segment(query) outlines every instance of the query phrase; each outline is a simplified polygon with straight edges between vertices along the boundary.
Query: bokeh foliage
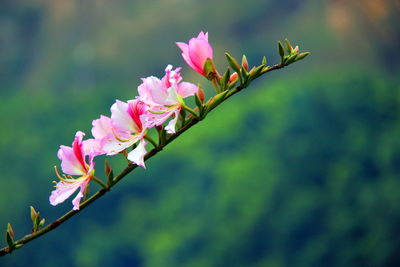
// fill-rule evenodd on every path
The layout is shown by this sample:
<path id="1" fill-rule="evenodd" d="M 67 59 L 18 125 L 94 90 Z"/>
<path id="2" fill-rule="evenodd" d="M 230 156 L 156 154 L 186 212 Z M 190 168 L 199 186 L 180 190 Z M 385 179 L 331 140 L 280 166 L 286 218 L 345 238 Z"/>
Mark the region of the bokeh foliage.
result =
<path id="1" fill-rule="evenodd" d="M 399 39 L 396 1 L 381 1 L 377 8 L 373 0 L 357 1 L 234 1 L 63 1 L 5 1 L 0 12 L 0 96 L 2 101 L 0 123 L 0 226 L 11 222 L 17 237 L 29 232 L 29 206 L 34 205 L 49 222 L 70 208 L 70 202 L 55 208 L 47 204 L 54 177 L 52 165 L 59 164 L 56 154 L 59 144 L 70 144 L 77 129 L 90 133 L 90 122 L 101 114 L 107 115 L 115 98 L 125 100 L 133 97 L 140 77 L 161 74 L 168 63 L 184 67 L 186 80 L 207 82 L 186 67 L 174 42 L 183 41 L 203 30 L 209 31 L 218 66 L 225 66 L 223 53 L 227 50 L 238 57 L 245 52 L 251 65 L 266 55 L 270 64 L 278 62 L 275 41 L 286 37 L 313 55 L 305 60 L 264 78 L 229 101 L 147 163 L 149 169 L 135 171 L 108 195 L 57 230 L 29 244 L 14 254 L 0 259 L 0 266 L 241 266 L 397 266 L 399 262 L 400 184 L 400 119 L 399 52 L 394 48 Z M 110 161 L 116 169 L 122 168 L 122 156 Z M 102 174 L 102 162 L 98 160 L 98 175 Z"/>

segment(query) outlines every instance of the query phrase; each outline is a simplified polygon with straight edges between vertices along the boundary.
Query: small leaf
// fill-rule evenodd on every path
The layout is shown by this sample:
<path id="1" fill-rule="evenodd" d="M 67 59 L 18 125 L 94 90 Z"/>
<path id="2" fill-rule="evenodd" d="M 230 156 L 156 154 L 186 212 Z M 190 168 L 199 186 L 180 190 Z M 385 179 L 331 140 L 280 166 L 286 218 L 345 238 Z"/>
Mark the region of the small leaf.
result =
<path id="1" fill-rule="evenodd" d="M 297 60 L 301 60 L 308 56 L 309 54 L 310 56 L 310 52 L 303 52 L 305 53 L 301 53 L 297 55 L 296 60 L 297 62 Z"/>
<path id="2" fill-rule="evenodd" d="M 7 243 L 9 246 L 10 252 L 12 251 L 14 244 L 14 232 L 10 223 L 9 222 L 7 226 L 6 239 Z"/>
<path id="3" fill-rule="evenodd" d="M 226 71 L 224 74 L 222 80 L 221 78 L 222 82 L 222 87 L 221 85 L 222 90 L 226 90 L 227 87 L 229 83 L 230 77 L 230 70 L 228 67 Z"/>
<path id="4" fill-rule="evenodd" d="M 38 215 L 37 211 L 35 210 L 33 206 L 30 206 L 30 213 L 32 222 L 34 223 Z"/>
<path id="5" fill-rule="evenodd" d="M 13 239 L 9 233 L 8 231 L 6 235 L 6 240 L 8 245 L 10 248 L 11 251 L 12 249 L 14 244 L 14 240 Z"/>
<path id="6" fill-rule="evenodd" d="M 107 160 L 106 159 L 104 164 L 105 168 L 105 174 L 108 176 L 112 171 L 112 169 Z"/>
<path id="7" fill-rule="evenodd" d="M 10 223 L 8 223 L 7 228 L 7 234 L 8 232 L 13 239 L 14 237 L 14 232 L 12 227 Z"/>
<path id="8" fill-rule="evenodd" d="M 238 63 L 230 54 L 226 53 L 225 54 L 229 64 L 233 70 L 237 72 L 238 74 L 240 71 L 240 65 Z"/>
<path id="9" fill-rule="evenodd" d="M 195 95 L 195 101 L 196 105 L 200 110 L 203 105 L 204 97 L 204 93 L 200 86 L 198 89 L 198 93 L 197 91 Z"/>
<path id="10" fill-rule="evenodd" d="M 243 84 L 246 84 L 248 82 L 249 78 L 249 74 L 245 68 L 243 67 L 241 68 L 241 72 L 243 79 Z"/>
<path id="11" fill-rule="evenodd" d="M 286 49 L 290 55 L 291 54 L 293 53 L 293 48 L 290 43 L 288 39 L 285 39 Z"/>
<path id="12" fill-rule="evenodd" d="M 39 212 L 38 215 L 36 218 L 36 219 L 34 223 L 34 229 L 35 231 L 39 229 L 40 222 L 41 220 Z"/>
<path id="13" fill-rule="evenodd" d="M 42 218 L 39 224 L 39 227 L 37 228 L 40 228 L 44 226 L 45 222 L 45 218 Z"/>
<path id="14" fill-rule="evenodd" d="M 251 70 L 249 74 L 250 74 L 250 77 L 252 80 L 258 77 L 262 70 L 263 70 L 264 66 L 265 65 L 261 65 Z"/>
<path id="15" fill-rule="evenodd" d="M 229 91 L 227 90 L 223 92 L 218 94 L 211 98 L 209 102 L 208 102 L 206 114 L 207 112 L 219 104 L 224 100 L 224 98 Z"/>
<path id="16" fill-rule="evenodd" d="M 265 55 L 262 60 L 262 65 L 266 66 L 267 64 L 267 60 Z"/>
<path id="17" fill-rule="evenodd" d="M 281 63 L 285 62 L 284 61 L 284 58 L 285 54 L 283 46 L 281 42 L 279 40 L 278 42 L 278 48 L 279 54 L 281 58 Z"/>
<path id="18" fill-rule="evenodd" d="M 107 176 L 107 185 L 111 185 L 114 177 L 113 170 L 111 170 L 109 174 Z"/>

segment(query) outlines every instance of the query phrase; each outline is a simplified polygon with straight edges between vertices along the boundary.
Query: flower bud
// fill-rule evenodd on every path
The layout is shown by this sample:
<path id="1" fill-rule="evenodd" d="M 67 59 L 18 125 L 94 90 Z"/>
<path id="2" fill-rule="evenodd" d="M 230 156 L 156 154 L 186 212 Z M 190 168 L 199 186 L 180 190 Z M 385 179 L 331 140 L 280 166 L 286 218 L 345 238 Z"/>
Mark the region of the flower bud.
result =
<path id="1" fill-rule="evenodd" d="M 202 104 L 204 101 L 205 97 L 203 89 L 200 87 L 199 86 L 197 94 L 199 99 L 201 102 Z"/>
<path id="2" fill-rule="evenodd" d="M 14 232 L 12 227 L 10 223 L 8 223 L 7 228 L 7 232 L 13 239 L 14 237 Z"/>
<path id="3" fill-rule="evenodd" d="M 247 71 L 249 70 L 249 65 L 247 59 L 245 55 L 243 55 L 242 60 L 242 64 L 241 64 L 243 68 Z"/>
<path id="4" fill-rule="evenodd" d="M 32 222 L 35 222 L 37 217 L 38 217 L 38 213 L 36 211 L 33 206 L 30 206 L 30 213 Z"/>
<path id="5" fill-rule="evenodd" d="M 240 67 L 238 63 L 230 54 L 226 53 L 225 54 L 227 59 L 230 66 L 231 66 L 234 71 L 238 72 L 240 71 Z"/>
<path id="6" fill-rule="evenodd" d="M 238 76 L 237 72 L 233 72 L 235 73 L 231 74 L 229 81 L 229 83 L 233 83 L 237 81 L 238 80 Z"/>

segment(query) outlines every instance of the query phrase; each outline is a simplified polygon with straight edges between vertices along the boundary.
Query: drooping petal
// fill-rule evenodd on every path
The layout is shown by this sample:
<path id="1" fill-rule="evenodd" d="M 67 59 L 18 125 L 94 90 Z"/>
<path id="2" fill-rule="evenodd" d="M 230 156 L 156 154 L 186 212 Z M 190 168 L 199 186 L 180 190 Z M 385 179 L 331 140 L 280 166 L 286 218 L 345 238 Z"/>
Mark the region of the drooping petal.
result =
<path id="1" fill-rule="evenodd" d="M 81 191 L 81 189 L 76 196 L 72 201 L 73 206 L 73 210 L 79 210 L 80 202 L 84 195 Z"/>
<path id="2" fill-rule="evenodd" d="M 84 196 L 84 194 L 89 182 L 89 179 L 85 179 L 85 181 L 80 185 L 80 189 L 78 193 L 74 199 L 72 201 L 73 206 L 73 210 L 79 210 L 80 206 L 80 202 L 81 200 Z"/>
<path id="3" fill-rule="evenodd" d="M 49 199 L 50 203 L 54 206 L 59 204 L 63 202 L 68 198 L 83 184 L 87 184 L 89 178 L 84 176 L 83 177 L 76 179 L 66 179 L 66 181 L 61 181 L 56 184 L 56 189 L 52 191 Z"/>
<path id="4" fill-rule="evenodd" d="M 180 108 L 174 111 L 174 118 L 170 121 L 169 122 L 167 126 L 165 128 L 166 132 L 170 134 L 174 134 L 176 131 L 175 127 L 179 116 L 180 110 Z"/>
<path id="5" fill-rule="evenodd" d="M 178 85 L 177 92 L 182 98 L 184 98 L 191 96 L 194 96 L 198 91 L 198 86 L 194 84 L 187 82 L 182 82 Z"/>
<path id="6" fill-rule="evenodd" d="M 144 157 L 147 152 L 145 148 L 146 142 L 144 139 L 141 139 L 141 140 L 135 149 L 131 151 L 128 155 L 128 160 L 129 160 L 141 167 L 145 168 L 144 159 Z"/>

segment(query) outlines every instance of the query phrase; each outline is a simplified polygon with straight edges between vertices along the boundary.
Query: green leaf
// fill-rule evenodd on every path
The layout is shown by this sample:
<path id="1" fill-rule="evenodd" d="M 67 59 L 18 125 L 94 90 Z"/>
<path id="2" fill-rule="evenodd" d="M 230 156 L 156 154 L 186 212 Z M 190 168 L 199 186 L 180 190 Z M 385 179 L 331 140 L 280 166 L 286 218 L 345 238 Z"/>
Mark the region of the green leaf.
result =
<path id="1" fill-rule="evenodd" d="M 10 250 L 10 252 L 12 251 L 14 243 L 14 232 L 10 223 L 8 223 L 7 228 L 6 236 L 6 240 L 9 246 Z"/>
<path id="2" fill-rule="evenodd" d="M 228 67 L 226 71 L 224 74 L 222 80 L 221 78 L 222 82 L 222 87 L 221 85 L 222 90 L 226 90 L 227 87 L 229 82 L 230 76 L 230 70 Z"/>
<path id="3" fill-rule="evenodd" d="M 104 165 L 105 170 L 105 174 L 108 176 L 112 171 L 112 169 L 107 160 L 105 160 Z"/>
<path id="4" fill-rule="evenodd" d="M 293 48 L 290 43 L 288 39 L 285 39 L 286 49 L 289 54 L 292 54 L 293 50 Z"/>
<path id="5" fill-rule="evenodd" d="M 267 64 L 267 60 L 265 55 L 262 60 L 262 65 L 266 66 Z"/>
<path id="6" fill-rule="evenodd" d="M 13 239 L 14 236 L 14 232 L 12 227 L 10 223 L 8 223 L 7 228 L 7 234 L 8 232 Z"/>
<path id="7" fill-rule="evenodd" d="M 250 70 L 250 79 L 252 80 L 257 78 L 260 74 L 264 67 L 264 65 L 261 65 L 253 69 L 252 70 L 251 72 Z"/>
<path id="8" fill-rule="evenodd" d="M 284 48 L 281 42 L 279 40 L 278 42 L 278 48 L 279 54 L 281 58 L 281 63 L 285 62 L 284 61 L 285 51 L 284 53 Z"/>
<path id="9" fill-rule="evenodd" d="M 225 53 L 227 60 L 232 69 L 238 73 L 239 75 L 240 71 L 240 65 L 238 63 L 230 54 L 226 53 Z"/>
<path id="10" fill-rule="evenodd" d="M 45 218 L 42 218 L 41 221 L 40 220 L 38 227 L 39 225 L 38 229 L 44 226 L 45 222 Z"/>
<path id="11" fill-rule="evenodd" d="M 243 78 L 243 84 L 245 84 L 249 81 L 249 77 L 250 77 L 248 72 L 247 71 L 244 67 L 241 67 L 241 74 Z"/>
<path id="12" fill-rule="evenodd" d="M 301 53 L 296 56 L 296 61 L 301 60 L 308 56 L 309 54 L 310 56 L 310 52 L 303 52 L 305 53 Z"/>
<path id="13" fill-rule="evenodd" d="M 33 223 L 35 222 L 38 215 L 38 214 L 32 205 L 31 207 L 30 205 L 30 211 L 31 219 Z"/>

